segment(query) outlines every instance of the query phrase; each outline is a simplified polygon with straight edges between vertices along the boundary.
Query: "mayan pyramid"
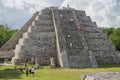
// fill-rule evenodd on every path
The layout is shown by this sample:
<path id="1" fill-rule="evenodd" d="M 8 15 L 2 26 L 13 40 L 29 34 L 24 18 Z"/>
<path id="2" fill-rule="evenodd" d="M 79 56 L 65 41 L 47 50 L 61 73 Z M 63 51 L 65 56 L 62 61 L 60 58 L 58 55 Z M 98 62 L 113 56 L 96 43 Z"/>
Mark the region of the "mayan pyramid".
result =
<path id="1" fill-rule="evenodd" d="M 114 64 L 120 63 L 119 56 L 118 52 L 116 51 L 114 46 L 110 44 L 112 42 L 108 39 L 106 35 L 102 33 L 101 29 L 97 27 L 96 23 L 91 21 L 90 17 L 85 15 L 85 11 L 77 10 L 71 8 L 67 8 L 59 9 L 56 7 L 49 7 L 35 13 L 31 19 L 10 39 L 1 49 L 1 51 L 6 52 L 12 51 L 11 53 L 15 54 L 12 57 L 12 62 L 16 64 L 19 63 L 25 62 L 26 60 L 29 61 L 32 59 L 37 59 L 38 63 L 41 65 L 50 65 L 50 58 L 54 58 L 55 62 L 56 65 L 60 65 L 61 67 L 72 68 L 76 68 L 93 67 L 97 67 L 97 63 L 107 63 Z"/>

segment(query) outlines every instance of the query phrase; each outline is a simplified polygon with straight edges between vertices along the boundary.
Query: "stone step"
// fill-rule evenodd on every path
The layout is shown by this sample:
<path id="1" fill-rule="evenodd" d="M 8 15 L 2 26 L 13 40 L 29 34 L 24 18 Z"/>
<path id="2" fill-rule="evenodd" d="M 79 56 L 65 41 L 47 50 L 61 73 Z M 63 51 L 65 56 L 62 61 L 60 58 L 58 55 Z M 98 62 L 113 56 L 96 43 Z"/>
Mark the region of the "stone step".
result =
<path id="1" fill-rule="evenodd" d="M 37 20 L 33 22 L 33 27 L 34 25 L 39 26 L 43 26 L 41 25 L 49 26 L 47 25 L 52 26 L 53 26 L 53 21 L 51 20 Z"/>
<path id="2" fill-rule="evenodd" d="M 32 32 L 54 32 L 54 27 L 52 26 L 33 26 L 31 29 Z"/>
<path id="3" fill-rule="evenodd" d="M 82 50 L 68 50 L 67 53 L 68 51 L 68 56 L 72 56 L 73 55 L 78 56 L 85 55 L 83 56 L 88 56 L 87 52 L 89 52 L 84 49 L 80 49 Z"/>
<path id="4" fill-rule="evenodd" d="M 84 34 L 77 31 L 68 31 L 65 33 L 67 38 L 68 36 L 73 37 L 75 36 L 76 37 L 80 37 Z"/>
<path id="5" fill-rule="evenodd" d="M 86 22 L 84 23 L 92 22 L 92 21 L 90 17 L 91 16 L 78 16 L 78 22 Z"/>
<path id="6" fill-rule="evenodd" d="M 24 52 L 29 51 L 35 51 L 39 53 L 45 52 L 48 53 L 49 51 L 49 53 L 57 51 L 56 50 L 56 45 L 47 45 L 35 46 L 37 45 L 29 47 L 27 45 L 23 45 L 22 47 L 21 45 L 21 51 L 26 51 Z"/>
<path id="7" fill-rule="evenodd" d="M 87 67 L 91 67 L 91 64 L 88 56 L 80 55 L 81 56 L 75 55 L 71 55 L 73 56 L 68 56 L 69 62 L 70 69 L 71 68 L 79 68 L 77 67 L 82 68 L 85 67 L 83 68 Z"/>
<path id="8" fill-rule="evenodd" d="M 32 39 L 26 38 L 28 39 L 25 39 L 23 44 L 29 46 L 30 46 L 34 45 L 32 46 L 36 45 L 40 46 L 41 45 L 52 45 L 56 43 L 56 39 L 54 38 L 47 38 L 47 41 L 45 38 L 40 40 L 36 39 Z"/>
<path id="9" fill-rule="evenodd" d="M 90 28 L 94 27 L 97 27 L 96 23 L 94 22 L 80 22 L 80 24 L 84 27 L 92 27 Z"/>
<path id="10" fill-rule="evenodd" d="M 79 10 L 77 11 L 75 11 L 75 12 L 77 16 L 77 17 L 82 16 L 86 16 L 86 15 L 85 11 Z"/>
<path id="11" fill-rule="evenodd" d="M 32 32 L 31 29 L 32 31 L 32 26 L 29 27 L 27 32 Z"/>
<path id="12" fill-rule="evenodd" d="M 46 9 L 41 10 L 41 14 L 51 15 L 52 13 L 52 11 L 51 10 L 46 8 Z"/>
<path id="13" fill-rule="evenodd" d="M 115 57 L 116 55 L 116 51 L 110 50 L 93 50 L 92 53 L 93 54 L 98 57 L 102 57 L 100 58 L 104 57 L 102 58 L 107 57 Z M 111 54 L 110 55 L 110 53 L 111 53 Z M 117 54 L 118 54 L 118 53 L 117 52 Z"/>
<path id="14" fill-rule="evenodd" d="M 18 42 L 19 45 L 23 45 L 24 43 L 24 39 L 22 38 L 20 38 Z"/>
<path id="15" fill-rule="evenodd" d="M 26 53 L 22 51 L 18 51 L 14 54 L 16 54 L 14 58 L 15 59 L 21 59 L 22 55 Z M 25 59 L 25 58 L 26 57 L 22 58 Z"/>
<path id="16" fill-rule="evenodd" d="M 19 44 L 17 44 L 15 48 L 14 52 L 17 53 L 21 51 L 21 45 Z"/>
<path id="17" fill-rule="evenodd" d="M 103 50 L 107 50 L 107 51 L 111 49 L 106 46 L 102 45 L 97 46 L 99 45 L 95 46 L 97 45 L 89 45 L 89 49 L 92 50 L 96 50 L 94 51 L 98 50 L 103 51 Z"/>
<path id="18" fill-rule="evenodd" d="M 51 45 L 47 44 L 49 45 L 35 45 L 31 46 L 31 49 L 35 50 L 34 49 L 46 48 L 50 49 L 48 48 L 55 49 L 56 45 L 54 44 L 55 45 Z M 21 49 L 25 49 L 26 47 L 26 49 L 30 47 L 26 45 L 21 45 Z"/>
<path id="19" fill-rule="evenodd" d="M 78 44 L 70 43 L 66 45 L 67 49 L 72 50 L 78 50 L 78 51 L 83 49 L 83 43 L 82 45 L 80 44 L 81 45 Z"/>
<path id="20" fill-rule="evenodd" d="M 88 44 L 89 49 L 97 51 L 97 50 L 102 51 L 106 51 L 104 50 L 109 51 L 110 50 L 111 51 L 115 51 L 116 49 L 114 48 L 116 47 L 110 44 L 99 45 L 97 44 L 98 45 L 93 44 L 95 45 Z"/>
<path id="21" fill-rule="evenodd" d="M 42 38 L 40 39 L 44 38 L 42 39 L 47 38 L 55 38 L 55 32 L 39 32 L 41 33 L 34 32 L 30 32 L 32 33 L 28 33 L 28 35 L 29 37 L 35 39 L 33 38 L 37 39 L 35 38 Z"/>
<path id="22" fill-rule="evenodd" d="M 91 50 L 109 50 L 113 48 L 109 46 L 111 46 L 111 42 L 109 40 L 105 39 L 87 39 L 87 41 L 88 45 Z"/>
<path id="23" fill-rule="evenodd" d="M 23 52 L 27 52 L 27 54 L 31 55 L 42 55 L 49 54 L 49 55 L 54 53 L 55 55 L 57 53 L 55 48 L 54 50 L 51 49 L 40 49 L 38 50 L 26 49 L 27 50 L 23 50 Z M 41 56 L 41 57 L 42 57 L 43 56 Z"/>
<path id="24" fill-rule="evenodd" d="M 102 39 L 96 38 L 98 39 L 86 39 L 87 42 L 99 44 L 99 43 L 104 44 L 104 43 L 107 44 L 111 44 L 111 41 L 107 39 Z"/>
<path id="25" fill-rule="evenodd" d="M 43 15 L 39 15 L 38 18 L 39 20 L 43 19 L 41 20 L 52 20 L 52 15 L 48 15 L 42 14 Z"/>
<path id="26" fill-rule="evenodd" d="M 83 17 L 82 18 L 82 22 L 92 22 L 91 18 L 89 17 L 91 16 L 85 16 Z"/>
<path id="27" fill-rule="evenodd" d="M 98 32 L 94 33 L 87 33 L 84 35 L 88 38 L 86 39 L 107 39 L 107 35 L 102 33 L 96 33 Z"/>
<path id="28" fill-rule="evenodd" d="M 100 28 L 96 27 L 91 27 L 93 28 L 89 27 L 85 27 L 82 29 L 85 29 L 83 30 L 87 32 L 85 33 L 102 33 L 102 30 Z"/>
<path id="29" fill-rule="evenodd" d="M 31 32 L 27 32 L 23 33 L 22 39 L 23 38 L 24 39 L 25 38 L 29 38 L 28 34 Z"/>
<path id="30" fill-rule="evenodd" d="M 33 45 L 30 47 L 26 45 L 16 45 L 16 47 L 14 51 L 16 54 L 19 54 L 22 52 L 22 53 L 26 53 L 26 52 L 32 55 L 33 53 L 33 55 L 47 53 L 47 54 L 52 53 L 50 54 L 54 53 L 57 53 L 56 50 L 57 52 L 56 47 L 55 45 L 46 45 L 48 46 L 43 45 L 39 46 Z M 17 57 L 19 55 L 15 56 Z"/>

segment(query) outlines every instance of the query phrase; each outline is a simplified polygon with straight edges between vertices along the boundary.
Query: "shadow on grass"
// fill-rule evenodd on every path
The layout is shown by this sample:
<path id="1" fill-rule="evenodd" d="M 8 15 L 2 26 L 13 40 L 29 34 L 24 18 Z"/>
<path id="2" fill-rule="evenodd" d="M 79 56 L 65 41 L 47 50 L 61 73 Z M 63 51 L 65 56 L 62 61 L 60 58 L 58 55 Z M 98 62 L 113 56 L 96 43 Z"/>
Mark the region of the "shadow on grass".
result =
<path id="1" fill-rule="evenodd" d="M 21 79 L 20 76 L 20 75 L 24 73 L 25 72 L 20 72 L 19 70 L 7 69 L 5 70 L 0 70 L 0 79 L 6 80 L 13 79 Z"/>
<path id="2" fill-rule="evenodd" d="M 119 67 L 120 69 L 120 64 L 98 64 L 99 68 L 115 68 Z"/>

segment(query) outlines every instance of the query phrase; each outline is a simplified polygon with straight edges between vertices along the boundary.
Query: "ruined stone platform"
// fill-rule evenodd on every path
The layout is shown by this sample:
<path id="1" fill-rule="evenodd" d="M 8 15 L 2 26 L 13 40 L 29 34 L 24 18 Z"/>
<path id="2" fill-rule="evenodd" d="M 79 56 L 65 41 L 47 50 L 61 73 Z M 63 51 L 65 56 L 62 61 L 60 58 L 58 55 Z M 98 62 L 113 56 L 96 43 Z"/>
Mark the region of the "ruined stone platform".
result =
<path id="1" fill-rule="evenodd" d="M 99 73 L 88 74 L 82 75 L 82 80 L 120 80 L 120 72 L 101 72 Z"/>
<path id="2" fill-rule="evenodd" d="M 56 64 L 51 66 L 60 66 L 64 68 L 86 68 L 90 67 L 95 68 L 99 66 L 96 64 L 120 64 L 120 52 L 116 51 L 115 47 L 112 43 L 108 38 L 106 34 L 102 33 L 102 29 L 98 28 L 96 23 L 91 20 L 90 16 L 86 15 L 85 11 L 80 10 L 76 10 L 72 8 L 67 7 L 67 8 L 60 9 L 57 7 L 48 7 L 46 8 L 36 12 L 31 18 L 14 36 L 7 42 L 5 44 L 0 50 L 0 57 L 4 62 L 4 59 L 8 58 L 13 64 L 17 65 L 26 62 L 42 66 L 51 65 L 52 61 L 51 58 L 54 58 L 54 64 Z"/>

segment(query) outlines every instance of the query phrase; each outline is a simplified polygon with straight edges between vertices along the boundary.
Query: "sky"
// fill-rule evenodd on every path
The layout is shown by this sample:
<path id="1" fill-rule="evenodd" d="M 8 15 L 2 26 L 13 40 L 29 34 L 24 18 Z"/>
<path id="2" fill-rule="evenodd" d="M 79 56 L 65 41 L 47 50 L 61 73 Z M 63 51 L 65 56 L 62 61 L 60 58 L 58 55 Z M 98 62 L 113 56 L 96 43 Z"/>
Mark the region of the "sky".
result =
<path id="1" fill-rule="evenodd" d="M 86 11 L 87 16 L 90 16 L 92 20 L 92 21 L 97 22 L 98 27 L 120 27 L 120 0 L 0 0 L 0 24 L 6 25 L 14 29 L 18 29 L 22 27 L 32 16 L 36 11 L 40 11 L 42 9 L 46 7 L 57 6 L 60 8 L 61 8 L 67 5 L 68 3 L 70 6 L 71 7 L 77 9 Z"/>

